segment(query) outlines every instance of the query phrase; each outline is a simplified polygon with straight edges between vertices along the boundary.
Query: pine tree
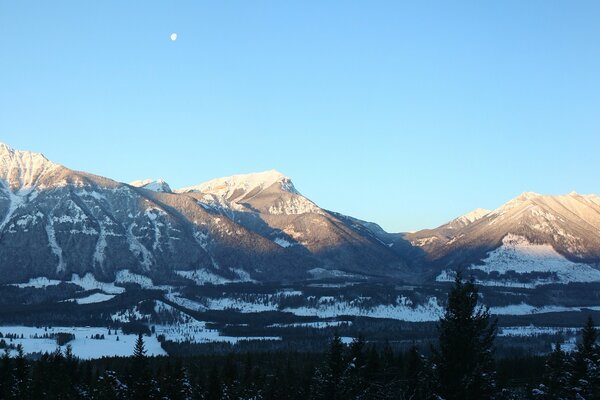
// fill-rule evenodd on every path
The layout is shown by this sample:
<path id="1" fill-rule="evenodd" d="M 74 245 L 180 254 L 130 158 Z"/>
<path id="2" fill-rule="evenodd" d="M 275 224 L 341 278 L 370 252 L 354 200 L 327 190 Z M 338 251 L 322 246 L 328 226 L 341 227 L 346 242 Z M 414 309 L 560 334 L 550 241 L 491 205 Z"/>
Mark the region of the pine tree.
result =
<path id="1" fill-rule="evenodd" d="M 161 382 L 161 394 L 163 398 L 167 398 L 170 400 L 190 400 L 192 397 L 191 386 L 186 369 L 183 366 L 179 360 L 175 366 L 174 366 L 169 363 L 166 367 Z"/>
<path id="2" fill-rule="evenodd" d="M 133 356 L 136 360 L 145 362 L 146 352 L 145 346 L 142 334 L 139 334 L 135 345 Z"/>
<path id="3" fill-rule="evenodd" d="M 122 383 L 114 372 L 109 370 L 104 372 L 104 374 L 98 378 L 98 381 L 92 393 L 92 399 L 97 400 L 123 400 L 128 398 L 127 386 Z"/>
<path id="4" fill-rule="evenodd" d="M 24 356 L 24 352 L 22 344 L 18 344 L 16 349 L 17 351 L 17 355 L 14 361 L 14 365 L 12 377 L 11 393 L 11 397 L 15 399 L 24 399 L 29 388 L 29 382 L 28 375 L 29 371 L 27 362 Z"/>
<path id="5" fill-rule="evenodd" d="M 566 354 L 562 350 L 560 343 L 556 343 L 554 349 L 550 355 L 549 355 L 545 365 L 545 371 L 542 384 L 532 392 L 534 398 L 548 400 L 559 400 L 567 398 L 570 376 L 568 369 Z"/>
<path id="6" fill-rule="evenodd" d="M 344 369 L 341 381 L 343 392 L 343 398 L 352 399 L 362 396 L 366 392 L 368 387 L 366 375 L 366 361 L 364 352 L 365 341 L 362 335 L 352 341 L 349 347 L 349 359 L 346 368 Z"/>
<path id="7" fill-rule="evenodd" d="M 600 347 L 596 344 L 599 334 L 595 326 L 593 319 L 589 317 L 582 331 L 582 338 L 573 357 L 571 364 L 571 374 L 572 391 L 578 395 L 585 399 L 593 399 L 600 398 Z"/>
<path id="8" fill-rule="evenodd" d="M 425 357 L 421 355 L 416 346 L 412 346 L 408 353 L 405 370 L 406 384 L 401 395 L 408 399 L 415 400 L 423 400 L 431 398 L 433 393 L 432 380 L 432 372 L 429 363 Z"/>
<path id="9" fill-rule="evenodd" d="M 478 304 L 478 291 L 472 279 L 463 283 L 461 274 L 457 273 L 454 285 L 448 296 L 448 303 L 439 324 L 439 347 L 432 350 L 438 388 L 437 392 L 444 400 L 476 400 L 492 398 L 495 388 L 495 376 L 493 352 L 493 345 L 496 333 L 496 321 L 492 321 L 489 311 Z"/>
<path id="10" fill-rule="evenodd" d="M 158 384 L 152 377 L 149 370 L 145 346 L 142 334 L 139 334 L 134 348 L 131 378 L 131 396 L 132 400 L 147 400 L 157 398 Z"/>
<path id="11" fill-rule="evenodd" d="M 206 400 L 217 400 L 221 399 L 222 393 L 222 387 L 218 369 L 216 365 L 213 364 L 213 366 L 209 374 L 207 388 L 207 393 Z"/>
<path id="12" fill-rule="evenodd" d="M 4 399 L 7 398 L 10 392 L 11 376 L 11 363 L 10 354 L 8 348 L 5 348 L 0 365 L 0 398 Z"/>
<path id="13" fill-rule="evenodd" d="M 316 399 L 323 399 L 332 400 L 343 399 L 343 392 L 341 384 L 342 375 L 346 367 L 344 356 L 345 347 L 341 340 L 340 336 L 336 333 L 330 343 L 329 349 L 326 355 L 326 360 L 322 366 L 316 370 L 314 378 L 314 388 L 313 397 Z"/>

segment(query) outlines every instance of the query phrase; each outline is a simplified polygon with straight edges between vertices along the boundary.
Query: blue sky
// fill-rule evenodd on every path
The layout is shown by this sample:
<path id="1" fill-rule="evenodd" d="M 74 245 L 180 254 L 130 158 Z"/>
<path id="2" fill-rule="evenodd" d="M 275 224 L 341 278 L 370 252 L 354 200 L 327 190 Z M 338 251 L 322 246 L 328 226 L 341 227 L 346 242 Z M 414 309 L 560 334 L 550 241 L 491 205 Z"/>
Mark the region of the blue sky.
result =
<path id="1" fill-rule="evenodd" d="M 380 223 L 391 232 L 435 226 L 477 207 L 494 208 L 523 191 L 600 193 L 600 1 L 474 1 L 470 2 L 332 1 L 0 1 L 0 140 L 16 148 L 35 150 L 67 166 L 124 181 L 163 177 L 174 187 L 195 184 L 215 177 L 276 168 L 292 178 L 299 190 L 324 207 Z M 178 41 L 169 41 L 171 32 L 178 32 Z"/>

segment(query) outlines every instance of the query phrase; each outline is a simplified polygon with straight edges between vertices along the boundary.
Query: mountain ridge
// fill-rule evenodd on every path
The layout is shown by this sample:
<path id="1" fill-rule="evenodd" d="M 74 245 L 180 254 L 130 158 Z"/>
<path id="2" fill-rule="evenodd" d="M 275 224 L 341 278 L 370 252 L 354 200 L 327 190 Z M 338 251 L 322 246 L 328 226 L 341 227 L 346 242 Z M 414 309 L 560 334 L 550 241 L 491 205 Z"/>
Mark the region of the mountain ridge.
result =
<path id="1" fill-rule="evenodd" d="M 0 143 L 0 271 L 5 282 L 41 277 L 65 279 L 74 274 L 92 273 L 100 279 L 112 280 L 120 270 L 146 275 L 160 282 L 183 281 L 194 272 L 196 276 L 214 275 L 234 281 L 240 279 L 271 280 L 305 280 L 320 277 L 342 273 L 368 277 L 391 277 L 412 281 L 420 281 L 442 269 L 470 268 L 483 262 L 496 250 L 517 242 L 505 240 L 510 234 L 531 245 L 548 245 L 573 263 L 600 264 L 600 196 L 574 193 L 556 196 L 525 192 L 494 210 L 476 209 L 435 228 L 409 233 L 388 233 L 377 224 L 323 209 L 299 192 L 289 177 L 275 170 L 217 178 L 203 183 L 174 190 L 163 180 L 143 180 L 125 184 L 103 177 L 73 170 L 49 160 L 40 153 L 15 150 Z"/>

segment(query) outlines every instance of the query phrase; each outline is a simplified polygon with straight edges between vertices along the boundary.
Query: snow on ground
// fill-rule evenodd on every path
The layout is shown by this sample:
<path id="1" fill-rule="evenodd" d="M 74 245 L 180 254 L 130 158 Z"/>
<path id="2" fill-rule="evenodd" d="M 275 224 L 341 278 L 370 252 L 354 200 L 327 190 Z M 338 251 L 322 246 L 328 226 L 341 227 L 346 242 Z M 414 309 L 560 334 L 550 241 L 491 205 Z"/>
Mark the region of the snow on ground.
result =
<path id="1" fill-rule="evenodd" d="M 200 286 L 208 283 L 216 285 L 238 282 L 255 282 L 246 271 L 239 269 L 231 269 L 238 277 L 237 279 L 228 279 L 202 268 L 203 269 L 191 270 L 178 270 L 174 271 L 177 275 L 192 280 L 195 284 Z"/>
<path id="2" fill-rule="evenodd" d="M 144 319 L 146 315 L 141 313 L 136 306 L 130 308 L 121 310 L 111 314 L 111 319 L 116 322 L 120 322 L 125 323 L 132 321 L 136 321 Z"/>
<path id="3" fill-rule="evenodd" d="M 278 323 L 269 325 L 266 327 L 273 328 L 315 328 L 320 329 L 332 327 L 348 326 L 352 325 L 352 321 L 319 321 L 315 322 L 290 323 Z"/>
<path id="4" fill-rule="evenodd" d="M 153 288 L 155 287 L 153 283 L 152 279 L 142 275 L 132 273 L 128 270 L 121 270 L 117 272 L 115 283 L 134 283 L 138 284 L 143 288 Z"/>
<path id="5" fill-rule="evenodd" d="M 76 303 L 79 304 L 85 304 L 98 303 L 102 302 L 107 301 L 115 297 L 116 296 L 112 294 L 96 293 L 86 297 L 80 298 L 75 299 Z"/>
<path id="6" fill-rule="evenodd" d="M 27 283 L 11 284 L 11 286 L 15 286 L 21 288 L 29 287 L 38 288 L 42 288 L 59 285 L 63 281 L 57 280 L 52 280 L 45 277 L 39 277 L 37 278 L 31 278 Z"/>
<path id="7" fill-rule="evenodd" d="M 133 273 L 128 270 L 121 270 L 117 272 L 115 282 L 101 282 L 97 280 L 92 273 L 87 273 L 82 277 L 77 274 L 73 274 L 70 281 L 64 281 L 66 283 L 72 283 L 80 287 L 85 290 L 91 290 L 98 289 L 109 294 L 122 294 L 126 289 L 117 285 L 125 283 L 132 283 L 139 284 L 142 288 L 151 289 L 173 290 L 172 286 L 160 285 L 154 285 L 153 280 L 145 276 Z M 63 281 L 51 279 L 44 277 L 31 278 L 27 283 L 11 284 L 12 286 L 16 286 L 22 288 L 28 287 L 41 288 L 58 285 Z"/>
<path id="8" fill-rule="evenodd" d="M 169 300 L 178 305 L 190 310 L 199 311 L 205 310 L 208 308 L 203 304 L 183 297 L 178 293 L 168 293 L 164 296 Z"/>
<path id="9" fill-rule="evenodd" d="M 528 337 L 542 335 L 553 335 L 560 334 L 567 335 L 578 334 L 581 328 L 577 328 L 569 327 L 566 328 L 562 327 L 540 327 L 531 325 L 529 326 L 505 327 L 499 329 L 498 336 L 501 337 Z"/>
<path id="10" fill-rule="evenodd" d="M 551 305 L 539 307 L 534 306 L 524 303 L 515 304 L 497 307 L 490 307 L 490 313 L 497 315 L 524 315 L 557 312 L 578 312 L 585 309 L 596 310 L 600 310 L 600 306 L 584 306 L 570 307 L 554 305 Z"/>
<path id="11" fill-rule="evenodd" d="M 469 268 L 475 270 L 480 270 L 487 273 L 497 272 L 501 278 L 492 279 L 476 280 L 477 284 L 489 286 L 524 287 L 534 287 L 547 284 L 558 283 L 583 282 L 600 282 L 600 271 L 586 264 L 572 262 L 556 251 L 551 245 L 530 243 L 525 237 L 509 234 L 504 237 L 502 246 L 488 254 L 487 258 L 483 260 L 484 265 L 474 265 Z M 511 270 L 519 274 L 538 272 L 555 274 L 557 278 L 545 278 L 532 280 L 528 282 L 520 282 L 501 277 Z M 446 281 L 453 280 L 453 274 L 449 271 L 443 271 L 435 280 L 440 281 Z"/>
<path id="12" fill-rule="evenodd" d="M 279 238 L 279 237 L 274 239 L 274 242 L 278 245 L 285 248 L 292 246 L 294 244 L 283 238 Z"/>
<path id="13" fill-rule="evenodd" d="M 343 277 L 350 278 L 354 276 L 354 275 L 348 273 L 343 271 L 337 270 L 329 270 L 322 268 L 315 268 L 308 271 L 308 273 L 312 275 L 312 278 L 316 279 L 335 278 Z"/>
<path id="14" fill-rule="evenodd" d="M 288 289 L 284 289 L 276 292 L 276 295 L 286 297 L 294 296 L 298 296 L 303 295 L 303 292 L 298 290 Z"/>
<path id="15" fill-rule="evenodd" d="M 277 311 L 278 307 L 276 303 L 266 300 L 263 302 L 249 302 L 234 298 L 228 298 L 212 299 L 208 299 L 208 309 L 213 310 L 219 310 L 234 309 L 240 312 L 245 313 L 272 311 Z"/>
<path id="16" fill-rule="evenodd" d="M 352 302 L 321 302 L 317 308 L 306 307 L 294 308 L 287 308 L 283 310 L 299 316 L 317 316 L 320 318 L 330 318 L 343 315 L 360 316 L 376 318 L 384 318 L 415 322 L 433 321 L 438 320 L 443 313 L 443 308 L 434 297 L 429 298 L 427 303 L 420 305 L 413 305 L 411 301 L 404 297 L 399 297 L 394 305 L 380 305 L 370 308 L 360 307 Z"/>
<path id="17" fill-rule="evenodd" d="M 343 336 L 339 338 L 343 344 L 348 345 L 352 344 L 355 339 L 356 338 Z"/>
<path id="18" fill-rule="evenodd" d="M 132 356 L 137 336 L 133 334 L 123 334 L 121 330 L 117 332 L 113 330 L 111 335 L 108 335 L 108 329 L 95 327 L 60 327 L 42 328 L 18 326 L 0 326 L 0 331 L 5 338 L 7 334 L 16 334 L 19 338 L 15 339 L 4 339 L 8 345 L 22 344 L 26 354 L 42 352 L 54 352 L 58 346 L 56 340 L 34 338 L 35 335 L 42 336 L 46 334 L 71 333 L 75 335 L 75 339 L 68 343 L 77 357 L 84 359 L 92 359 L 115 356 Z M 155 336 L 143 336 L 148 356 L 161 355 L 166 355 Z M 91 339 L 96 335 L 104 335 L 105 339 Z M 60 347 L 64 351 L 67 345 Z M 23 340 L 19 337 L 23 334 Z"/>
<path id="19" fill-rule="evenodd" d="M 80 277 L 78 274 L 73 274 L 70 282 L 75 284 L 81 287 L 85 290 L 90 290 L 99 289 L 106 293 L 111 294 L 119 294 L 124 293 L 125 289 L 117 286 L 113 283 L 100 282 L 96 280 L 93 274 L 87 273 L 84 277 Z"/>
<path id="20" fill-rule="evenodd" d="M 168 341 L 183 342 L 187 341 L 197 343 L 221 342 L 236 343 L 240 341 L 255 340 L 282 340 L 282 337 L 243 337 L 221 336 L 218 330 L 207 328 L 205 322 L 193 320 L 191 322 L 179 323 L 172 325 L 155 325 L 154 327 L 157 335 L 164 335 Z"/>
<path id="21" fill-rule="evenodd" d="M 176 274 L 185 278 L 194 281 L 198 285 L 203 285 L 207 283 L 216 284 L 224 284 L 229 282 L 229 280 L 225 278 L 210 272 L 205 269 L 199 269 L 197 270 L 190 271 L 176 270 L 175 272 Z"/>

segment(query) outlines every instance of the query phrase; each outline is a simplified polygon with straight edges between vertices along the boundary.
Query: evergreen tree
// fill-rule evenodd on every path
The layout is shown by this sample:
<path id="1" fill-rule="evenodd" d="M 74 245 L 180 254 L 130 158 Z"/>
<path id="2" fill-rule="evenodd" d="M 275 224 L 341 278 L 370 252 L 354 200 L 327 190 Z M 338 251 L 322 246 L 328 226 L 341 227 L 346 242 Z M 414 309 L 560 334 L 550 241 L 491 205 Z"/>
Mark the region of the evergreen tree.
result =
<path id="1" fill-rule="evenodd" d="M 215 363 L 213 366 L 209 374 L 207 388 L 207 393 L 206 400 L 217 400 L 221 399 L 222 391 L 222 387 L 218 369 Z"/>
<path id="2" fill-rule="evenodd" d="M 27 362 L 24 356 L 24 351 L 22 345 L 18 344 L 16 349 L 17 351 L 17 355 L 14 361 L 14 365 L 12 377 L 11 392 L 10 396 L 14 399 L 23 399 L 25 398 L 29 388 L 29 370 Z"/>
<path id="3" fill-rule="evenodd" d="M 496 333 L 496 321 L 492 321 L 489 311 L 478 304 L 478 291 L 472 279 L 463 283 L 461 274 L 457 273 L 455 283 L 448 296 L 448 303 L 439 324 L 439 347 L 433 350 L 433 358 L 438 387 L 437 394 L 446 400 L 478 400 L 491 398 L 495 389 L 495 376 L 493 350 L 493 345 Z"/>
<path id="4" fill-rule="evenodd" d="M 368 388 L 366 373 L 366 361 L 364 351 L 365 341 L 362 335 L 352 341 L 349 347 L 349 359 L 346 367 L 343 372 L 342 379 L 343 398 L 352 399 L 357 398 L 365 394 Z"/>
<path id="5" fill-rule="evenodd" d="M 5 348 L 0 365 L 0 398 L 4 399 L 8 398 L 10 393 L 11 377 L 11 363 L 10 354 L 8 348 Z"/>
<path id="6" fill-rule="evenodd" d="M 226 359 L 222 372 L 222 394 L 221 396 L 223 400 L 232 400 L 236 398 L 237 377 L 237 368 L 232 354 L 229 354 Z"/>
<path id="7" fill-rule="evenodd" d="M 429 361 L 422 355 L 421 355 L 416 346 L 412 346 L 408 353 L 404 375 L 406 379 L 406 384 L 403 391 L 400 395 L 404 395 L 404 398 L 414 400 L 424 400 L 432 398 L 433 389 L 433 377 Z"/>
<path id="8" fill-rule="evenodd" d="M 95 387 L 92 393 L 92 400 L 124 400 L 129 397 L 127 387 L 120 381 L 115 372 L 109 370 L 99 377 Z"/>
<path id="9" fill-rule="evenodd" d="M 344 392 L 341 384 L 342 376 L 346 367 L 344 356 L 344 345 L 341 340 L 340 336 L 336 333 L 330 343 L 329 349 L 326 355 L 326 359 L 323 365 L 315 371 L 314 382 L 314 387 L 313 398 L 318 399 L 335 400 L 344 398 Z"/>
<path id="10" fill-rule="evenodd" d="M 180 360 L 174 365 L 168 363 L 162 376 L 161 383 L 161 394 L 163 398 L 167 398 L 170 400 L 188 400 L 192 398 L 191 385 L 187 373 Z"/>
<path id="11" fill-rule="evenodd" d="M 145 346 L 142 334 L 139 334 L 134 348 L 133 356 L 138 362 L 140 361 L 145 364 L 146 352 Z"/>
<path id="12" fill-rule="evenodd" d="M 582 338 L 573 357 L 571 364 L 571 375 L 572 391 L 584 399 L 595 399 L 600 398 L 600 347 L 596 344 L 599 334 L 595 326 L 593 319 L 589 317 L 582 331 Z"/>
<path id="13" fill-rule="evenodd" d="M 131 378 L 131 396 L 132 400 L 146 400 L 158 398 L 158 385 L 151 375 L 148 365 L 145 346 L 142 334 L 139 334 L 134 348 L 133 358 Z"/>
<path id="14" fill-rule="evenodd" d="M 567 362 L 567 358 L 561 347 L 560 343 L 556 343 L 553 351 L 548 357 L 545 367 L 543 382 L 538 388 L 534 389 L 532 393 L 534 398 L 548 400 L 559 400 L 566 399 L 568 394 L 568 386 L 570 379 Z"/>

